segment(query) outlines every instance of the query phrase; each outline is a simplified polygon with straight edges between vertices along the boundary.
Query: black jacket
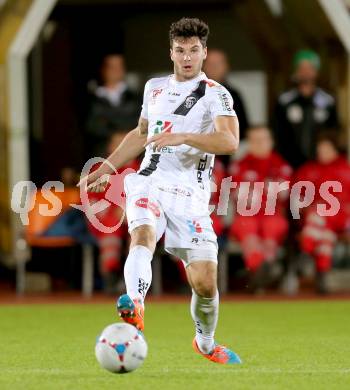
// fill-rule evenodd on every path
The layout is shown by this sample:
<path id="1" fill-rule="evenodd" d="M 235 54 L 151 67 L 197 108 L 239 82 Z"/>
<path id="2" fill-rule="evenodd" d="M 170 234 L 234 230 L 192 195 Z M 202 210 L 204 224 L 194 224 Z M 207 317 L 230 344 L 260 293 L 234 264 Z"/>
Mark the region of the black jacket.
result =
<path id="1" fill-rule="evenodd" d="M 297 89 L 293 89 L 280 95 L 275 110 L 273 121 L 273 130 L 277 149 L 281 154 L 294 168 L 298 167 L 307 161 L 315 158 L 316 146 L 316 141 L 318 133 L 323 130 L 332 130 L 337 131 L 338 125 L 336 107 L 334 98 L 318 87 L 312 97 L 306 98 L 301 95 Z"/>
<path id="2" fill-rule="evenodd" d="M 97 96 L 94 94 L 90 94 L 90 102 L 86 124 L 87 136 L 87 144 L 89 157 L 96 156 L 104 156 L 106 153 L 106 146 L 111 136 L 118 131 L 128 131 L 136 127 L 141 110 L 142 97 L 129 89 L 126 89 L 122 94 L 119 105 L 113 105 L 105 98 Z"/>

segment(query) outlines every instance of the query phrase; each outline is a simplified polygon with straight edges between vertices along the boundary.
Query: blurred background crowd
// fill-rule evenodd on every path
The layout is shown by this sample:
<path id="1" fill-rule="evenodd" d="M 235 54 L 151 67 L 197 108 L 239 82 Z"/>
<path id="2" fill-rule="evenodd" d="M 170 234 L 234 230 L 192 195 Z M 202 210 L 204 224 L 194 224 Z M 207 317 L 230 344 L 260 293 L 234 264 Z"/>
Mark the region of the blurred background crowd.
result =
<path id="1" fill-rule="evenodd" d="M 127 132 L 136 127 L 141 109 L 144 82 L 149 78 L 172 73 L 167 36 L 169 24 L 182 16 L 196 16 L 208 22 L 211 30 L 208 45 L 208 54 L 203 70 L 208 77 L 224 85 L 232 96 L 240 125 L 241 145 L 237 155 L 217 157 L 212 177 L 219 187 L 212 197 L 212 204 L 218 204 L 221 179 L 229 176 L 237 183 L 251 182 L 247 197 L 250 208 L 260 198 L 252 184 L 265 182 L 261 211 L 251 216 L 242 216 L 235 211 L 240 186 L 231 191 L 228 216 L 212 214 L 214 228 L 218 236 L 220 251 L 219 281 L 224 292 L 243 292 L 261 294 L 267 291 L 286 294 L 292 294 L 311 289 L 320 295 L 350 289 L 350 166 L 347 156 L 347 128 L 346 117 L 349 107 L 342 94 L 342 84 L 347 76 L 343 49 L 317 1 L 301 2 L 248 0 L 217 3 L 208 1 L 203 4 L 188 2 L 171 7 L 163 2 L 155 2 L 148 6 L 135 2 L 127 5 L 123 2 L 58 2 L 45 23 L 28 57 L 29 145 L 30 179 L 40 188 L 46 181 L 60 179 L 65 185 L 64 192 L 56 193 L 64 205 L 61 215 L 41 218 L 38 205 L 47 203 L 44 194 L 37 192 L 27 226 L 15 241 L 24 254 L 16 259 L 26 270 L 26 283 L 16 287 L 22 290 L 56 290 L 81 287 L 82 259 L 86 255 L 85 246 L 92 248 L 92 289 L 114 295 L 123 289 L 123 265 L 128 245 L 128 235 L 125 223 L 113 233 L 102 233 L 91 224 L 80 211 L 69 206 L 80 194 L 75 187 L 85 161 L 92 157 L 107 157 L 120 143 Z M 301 218 L 295 221 L 290 213 L 290 190 L 283 191 L 278 195 L 276 211 L 273 215 L 264 215 L 268 182 L 288 182 L 311 181 L 315 186 L 315 198 L 311 205 L 302 209 Z M 165 254 L 160 246 L 153 261 L 155 276 L 155 293 L 186 292 L 186 277 L 182 262 Z M 317 211 L 317 204 L 326 204 L 319 191 L 325 181 L 340 181 L 343 192 L 330 191 L 340 202 L 340 211 L 334 217 L 321 217 Z M 116 204 L 110 204 L 96 216 L 106 226 L 114 226 L 121 219 L 122 211 Z M 14 289 L 16 276 L 5 255 L 0 266 L 1 282 Z M 104 199 L 104 194 L 88 194 L 91 203 Z M 123 168 L 137 169 L 140 161 L 136 159 Z M 21 275 L 21 268 L 17 265 L 17 280 Z"/>

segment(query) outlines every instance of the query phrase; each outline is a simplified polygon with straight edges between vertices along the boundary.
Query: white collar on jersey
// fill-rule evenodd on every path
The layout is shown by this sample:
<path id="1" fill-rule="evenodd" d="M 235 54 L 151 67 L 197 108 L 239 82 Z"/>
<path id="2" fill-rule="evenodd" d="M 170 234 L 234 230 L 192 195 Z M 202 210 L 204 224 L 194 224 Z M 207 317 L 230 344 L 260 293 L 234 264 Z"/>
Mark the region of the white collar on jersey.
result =
<path id="1" fill-rule="evenodd" d="M 189 80 L 185 81 L 178 81 L 175 79 L 175 75 L 173 74 L 169 76 L 169 84 L 170 86 L 183 87 L 187 87 L 198 82 L 199 81 L 207 78 L 206 74 L 204 72 L 200 72 L 198 76 Z"/>

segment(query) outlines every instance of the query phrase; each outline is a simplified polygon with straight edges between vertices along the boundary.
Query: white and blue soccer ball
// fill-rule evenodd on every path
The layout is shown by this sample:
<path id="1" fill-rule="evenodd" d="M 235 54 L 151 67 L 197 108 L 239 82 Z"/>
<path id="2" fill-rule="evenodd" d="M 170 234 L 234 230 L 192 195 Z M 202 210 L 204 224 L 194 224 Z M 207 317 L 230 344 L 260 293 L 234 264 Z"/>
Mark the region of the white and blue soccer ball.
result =
<path id="1" fill-rule="evenodd" d="M 114 373 L 124 373 L 134 371 L 142 364 L 147 355 L 148 346 L 142 333 L 133 326 L 125 323 L 116 323 L 106 327 L 98 338 L 95 347 L 95 354 L 98 361 L 103 368 Z"/>

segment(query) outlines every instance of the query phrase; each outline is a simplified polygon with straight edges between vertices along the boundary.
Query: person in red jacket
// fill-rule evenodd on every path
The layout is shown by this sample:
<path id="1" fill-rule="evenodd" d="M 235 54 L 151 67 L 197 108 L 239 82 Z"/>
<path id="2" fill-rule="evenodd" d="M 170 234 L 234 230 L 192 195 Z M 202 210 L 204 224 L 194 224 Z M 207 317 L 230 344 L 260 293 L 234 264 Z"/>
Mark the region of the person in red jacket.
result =
<path id="1" fill-rule="evenodd" d="M 280 155 L 272 150 L 274 145 L 271 131 L 266 126 L 259 126 L 248 129 L 247 136 L 248 153 L 244 158 L 231 164 L 230 171 L 232 181 L 238 183 L 235 191 L 236 211 L 230 230 L 230 238 L 240 243 L 246 268 L 252 275 L 252 289 L 263 287 L 264 281 L 268 276 L 270 265 L 276 260 L 278 248 L 284 240 L 288 231 L 288 222 L 285 211 L 289 193 L 288 189 L 277 194 L 276 205 L 272 212 L 265 212 L 267 201 L 272 196 L 269 190 L 271 182 L 279 183 L 289 181 L 293 170 Z M 241 210 L 242 201 L 246 201 L 246 210 L 249 202 L 252 216 Z M 261 193 L 254 185 L 264 186 Z M 244 188 L 248 189 L 246 194 Z M 245 186 L 249 185 L 249 189 Z"/>
<path id="2" fill-rule="evenodd" d="M 310 181 L 315 187 L 315 197 L 312 203 L 306 208 L 302 210 L 301 221 L 300 246 L 302 251 L 312 256 L 315 262 L 316 270 L 316 290 L 320 293 L 327 293 L 326 273 L 330 270 L 332 262 L 332 255 L 338 234 L 346 231 L 350 226 L 350 166 L 345 156 L 340 153 L 336 136 L 330 133 L 324 133 L 318 138 L 316 146 L 316 160 L 308 162 L 299 168 L 294 177 L 294 182 L 303 181 Z M 321 185 L 328 181 L 340 182 L 341 186 L 341 192 L 330 190 L 331 198 L 325 199 L 325 195 L 320 192 Z M 331 199 L 339 202 L 339 209 L 334 216 L 321 215 L 320 209 L 317 208 L 321 205 L 327 205 L 328 210 Z"/>

